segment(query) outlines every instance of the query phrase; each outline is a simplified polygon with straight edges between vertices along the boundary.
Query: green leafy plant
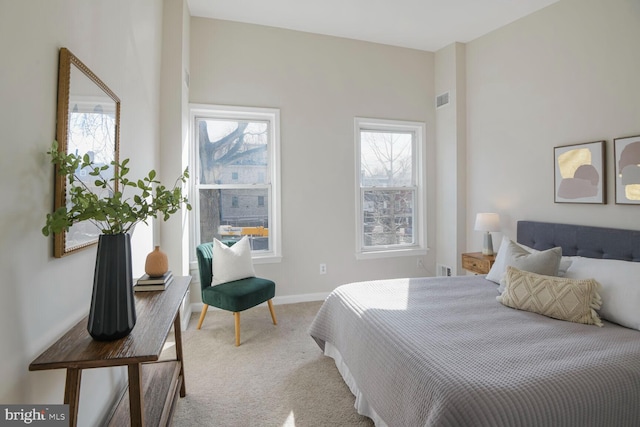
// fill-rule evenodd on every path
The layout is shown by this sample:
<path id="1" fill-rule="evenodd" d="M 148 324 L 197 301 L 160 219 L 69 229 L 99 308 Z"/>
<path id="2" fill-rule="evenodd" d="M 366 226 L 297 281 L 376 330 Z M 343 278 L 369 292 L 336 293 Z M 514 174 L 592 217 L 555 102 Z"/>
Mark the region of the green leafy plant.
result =
<path id="1" fill-rule="evenodd" d="M 128 158 L 120 162 L 113 161 L 109 164 L 96 164 L 88 154 L 81 155 L 69 154 L 59 151 L 57 141 L 54 141 L 48 153 L 52 163 L 56 165 L 58 174 L 65 176 L 67 180 L 68 203 L 46 216 L 46 223 L 41 232 L 46 236 L 68 230 L 75 223 L 87 220 L 93 223 L 104 234 L 117 234 L 130 232 L 137 223 L 142 222 L 147 223 L 148 218 L 160 216 L 164 221 L 178 211 L 183 203 L 191 210 L 187 197 L 182 194 L 181 184 L 186 182 L 189 175 L 188 168 L 177 178 L 172 188 L 167 188 L 156 179 L 156 173 L 153 169 L 142 179 L 133 180 L 128 178 Z M 93 179 L 94 188 L 88 185 L 86 178 L 82 180 L 77 174 L 82 170 L 86 171 Z M 106 178 L 103 172 L 113 169 L 113 176 Z M 125 196 L 126 189 L 135 194 Z"/>

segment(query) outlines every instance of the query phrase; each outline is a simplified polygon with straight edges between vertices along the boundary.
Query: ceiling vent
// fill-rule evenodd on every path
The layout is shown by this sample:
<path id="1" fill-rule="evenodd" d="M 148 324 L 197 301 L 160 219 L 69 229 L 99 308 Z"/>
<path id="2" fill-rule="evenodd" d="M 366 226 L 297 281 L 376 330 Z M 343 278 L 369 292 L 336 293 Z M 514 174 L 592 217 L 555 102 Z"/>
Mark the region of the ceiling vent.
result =
<path id="1" fill-rule="evenodd" d="M 437 96 L 436 99 L 436 109 L 443 107 L 449 104 L 449 91 Z"/>

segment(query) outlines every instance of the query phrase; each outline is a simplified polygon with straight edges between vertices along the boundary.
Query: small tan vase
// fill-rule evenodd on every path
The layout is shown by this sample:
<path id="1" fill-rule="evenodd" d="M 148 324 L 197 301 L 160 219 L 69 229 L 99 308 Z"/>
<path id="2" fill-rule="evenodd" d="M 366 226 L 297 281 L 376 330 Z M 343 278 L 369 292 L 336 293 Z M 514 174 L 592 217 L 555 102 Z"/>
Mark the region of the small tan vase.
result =
<path id="1" fill-rule="evenodd" d="M 164 274 L 168 271 L 168 259 L 167 254 L 161 251 L 159 246 L 155 246 L 154 250 L 148 254 L 146 259 L 145 266 L 145 271 L 149 276 L 154 277 L 162 276 Z"/>

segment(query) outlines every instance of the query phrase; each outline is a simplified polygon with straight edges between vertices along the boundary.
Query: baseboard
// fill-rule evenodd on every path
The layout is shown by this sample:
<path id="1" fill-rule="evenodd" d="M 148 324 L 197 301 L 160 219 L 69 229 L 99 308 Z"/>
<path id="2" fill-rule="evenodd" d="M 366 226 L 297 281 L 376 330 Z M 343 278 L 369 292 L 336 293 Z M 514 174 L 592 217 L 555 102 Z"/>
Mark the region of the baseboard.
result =
<path id="1" fill-rule="evenodd" d="M 324 301 L 329 294 L 329 291 L 324 293 L 302 294 L 298 295 L 282 296 L 277 296 L 272 299 L 274 305 L 280 305 L 298 303 L 303 302 L 320 301 Z M 189 312 L 189 316 L 194 312 L 198 313 L 202 311 L 203 303 L 201 302 L 192 302 L 189 306 L 188 310 L 183 310 Z M 189 321 L 187 316 L 187 321 L 183 323 L 183 328 L 185 327 L 184 325 Z M 214 307 L 210 307 L 210 309 L 217 309 Z M 261 304 L 266 306 L 266 303 L 265 303 Z"/>
<path id="2" fill-rule="evenodd" d="M 330 292 L 322 292 L 324 293 L 302 294 L 298 295 L 282 296 L 276 296 L 273 300 L 273 304 L 277 305 L 297 303 L 304 302 L 319 301 L 323 301 L 326 299 Z"/>

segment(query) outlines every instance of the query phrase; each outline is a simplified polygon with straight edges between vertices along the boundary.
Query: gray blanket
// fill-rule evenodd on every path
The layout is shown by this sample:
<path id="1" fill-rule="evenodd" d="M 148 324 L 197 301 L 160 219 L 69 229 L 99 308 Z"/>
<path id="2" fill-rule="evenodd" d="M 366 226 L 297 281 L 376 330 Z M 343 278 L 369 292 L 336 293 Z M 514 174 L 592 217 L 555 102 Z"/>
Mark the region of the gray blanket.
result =
<path id="1" fill-rule="evenodd" d="M 506 307 L 496 301 L 496 285 L 479 275 L 447 278 L 398 279 L 355 283 L 338 287 L 326 300 L 308 331 L 323 350 L 325 341 L 331 343 L 340 353 L 360 391 L 382 420 L 390 426 L 546 426 L 578 427 L 593 426 L 640 426 L 640 332 L 606 322 L 601 327 L 572 323 Z"/>

